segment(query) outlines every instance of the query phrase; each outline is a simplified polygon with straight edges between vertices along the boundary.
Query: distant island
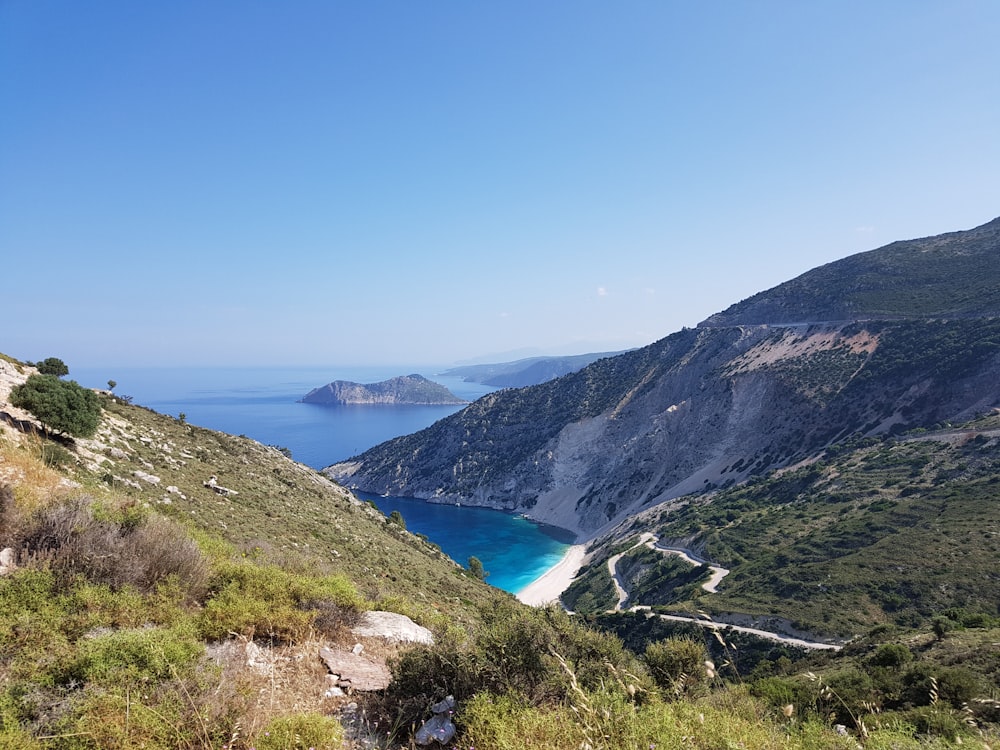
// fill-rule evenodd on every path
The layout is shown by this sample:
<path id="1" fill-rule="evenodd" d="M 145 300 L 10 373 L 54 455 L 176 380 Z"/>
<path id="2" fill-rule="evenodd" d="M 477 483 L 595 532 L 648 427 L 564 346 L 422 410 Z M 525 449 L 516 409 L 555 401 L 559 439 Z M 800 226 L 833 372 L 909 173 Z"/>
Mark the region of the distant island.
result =
<path id="1" fill-rule="evenodd" d="M 444 376 L 461 377 L 466 382 L 474 382 L 504 388 L 513 388 L 539 384 L 579 370 L 600 359 L 615 356 L 624 352 L 593 353 L 577 355 L 526 358 L 511 362 L 457 366 L 440 374 Z"/>
<path id="2" fill-rule="evenodd" d="M 299 402 L 325 405 L 461 405 L 469 402 L 456 396 L 444 386 L 434 382 L 418 374 L 410 374 L 389 379 L 378 383 L 364 384 L 347 381 L 335 381 L 311 391 Z"/>

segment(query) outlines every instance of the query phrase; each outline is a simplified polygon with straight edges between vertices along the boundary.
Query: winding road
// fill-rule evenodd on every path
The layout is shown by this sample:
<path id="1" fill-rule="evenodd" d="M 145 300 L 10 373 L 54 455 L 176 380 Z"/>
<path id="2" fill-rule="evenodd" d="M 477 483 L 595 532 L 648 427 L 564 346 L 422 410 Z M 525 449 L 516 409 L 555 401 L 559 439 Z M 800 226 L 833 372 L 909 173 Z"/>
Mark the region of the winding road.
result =
<path id="1" fill-rule="evenodd" d="M 751 627 L 717 622 L 704 618 L 679 615 L 653 614 L 650 606 L 637 604 L 627 608 L 631 612 L 646 611 L 651 616 L 657 616 L 665 620 L 691 623 L 717 631 L 727 628 L 784 644 L 812 650 L 841 650 L 840 645 L 804 639 Z M 629 596 L 617 568 L 618 563 L 622 556 L 641 546 L 666 554 L 679 556 L 691 565 L 708 564 L 687 549 L 661 546 L 657 537 L 651 533 L 647 532 L 642 534 L 636 545 L 608 559 L 607 565 L 618 596 L 618 601 L 613 611 L 622 611 Z M 702 589 L 710 593 L 716 593 L 720 582 L 731 572 L 727 569 L 709 564 L 711 575 L 710 579 L 702 584 Z"/>

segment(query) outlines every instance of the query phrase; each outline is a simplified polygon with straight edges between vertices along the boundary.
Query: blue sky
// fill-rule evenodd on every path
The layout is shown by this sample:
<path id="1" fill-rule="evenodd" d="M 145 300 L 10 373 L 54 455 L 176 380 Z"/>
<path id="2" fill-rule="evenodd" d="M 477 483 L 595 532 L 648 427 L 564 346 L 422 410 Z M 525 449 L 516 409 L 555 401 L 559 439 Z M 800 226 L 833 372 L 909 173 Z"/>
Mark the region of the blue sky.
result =
<path id="1" fill-rule="evenodd" d="M 613 350 L 646 344 L 815 266 L 891 241 L 975 227 L 1000 215 L 1000 8 L 994 0 L 847 2 L 546 2 L 370 1 L 272 2 L 0 0 L 0 272 L 7 298 L 0 351 L 26 359 L 60 356 L 70 365 L 448 363 L 478 357 Z"/>

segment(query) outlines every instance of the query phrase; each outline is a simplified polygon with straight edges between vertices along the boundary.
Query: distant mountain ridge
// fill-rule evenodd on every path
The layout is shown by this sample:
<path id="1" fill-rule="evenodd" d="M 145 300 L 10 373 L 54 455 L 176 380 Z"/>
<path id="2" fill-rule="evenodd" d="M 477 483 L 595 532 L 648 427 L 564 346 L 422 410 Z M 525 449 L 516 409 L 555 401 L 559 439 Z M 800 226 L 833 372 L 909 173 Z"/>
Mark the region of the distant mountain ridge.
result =
<path id="1" fill-rule="evenodd" d="M 376 383 L 366 384 L 337 380 L 311 391 L 300 401 L 307 403 L 329 405 L 460 405 L 468 402 L 452 394 L 445 386 L 434 382 L 418 374 L 404 375 Z"/>
<path id="2" fill-rule="evenodd" d="M 1000 404 L 1000 219 L 976 229 L 890 245 L 824 266 L 712 316 L 697 328 L 677 332 L 650 346 L 596 362 L 562 378 L 529 388 L 491 394 L 421 432 L 390 441 L 326 470 L 332 477 L 370 491 L 516 510 L 589 538 L 645 510 L 684 495 L 707 492 L 819 457 L 827 448 L 854 437 L 887 434 L 975 417 Z"/>
<path id="3" fill-rule="evenodd" d="M 510 362 L 458 366 L 447 370 L 441 375 L 461 377 L 467 382 L 474 382 L 503 388 L 536 385 L 578 370 L 600 359 L 619 355 L 621 351 L 606 353 L 591 353 L 576 355 L 546 357 L 542 356 L 526 358 Z"/>

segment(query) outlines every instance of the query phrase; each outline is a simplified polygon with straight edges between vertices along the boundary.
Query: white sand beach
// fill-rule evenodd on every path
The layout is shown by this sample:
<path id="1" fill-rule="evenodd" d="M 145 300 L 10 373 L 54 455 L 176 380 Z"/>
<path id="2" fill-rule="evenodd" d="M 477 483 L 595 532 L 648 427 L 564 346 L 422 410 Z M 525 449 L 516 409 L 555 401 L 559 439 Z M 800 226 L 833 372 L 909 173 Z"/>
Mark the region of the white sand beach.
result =
<path id="1" fill-rule="evenodd" d="M 566 590 L 583 564 L 586 556 L 586 548 L 583 544 L 570 546 L 560 561 L 541 576 L 519 592 L 516 597 L 524 603 L 535 606 L 541 606 L 557 600 L 561 593 Z"/>

